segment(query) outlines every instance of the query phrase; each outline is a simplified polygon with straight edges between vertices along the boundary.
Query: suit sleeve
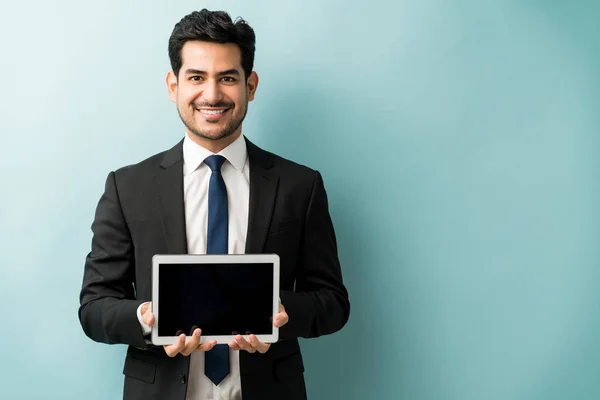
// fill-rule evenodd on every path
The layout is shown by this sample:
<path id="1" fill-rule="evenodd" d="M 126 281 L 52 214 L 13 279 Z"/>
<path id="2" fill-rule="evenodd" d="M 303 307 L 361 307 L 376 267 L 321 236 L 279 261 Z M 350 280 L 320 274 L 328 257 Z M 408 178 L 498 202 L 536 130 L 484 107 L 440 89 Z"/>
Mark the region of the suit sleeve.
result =
<path id="1" fill-rule="evenodd" d="M 141 327 L 136 314 L 137 308 L 142 302 L 135 299 L 134 283 L 135 271 L 132 240 L 121 207 L 115 180 L 115 175 L 112 171 L 107 178 L 104 193 L 98 203 L 92 228 L 93 235 L 90 254 L 86 257 L 80 298 L 79 319 L 85 334 L 95 341 L 111 344 L 128 344 L 142 347 L 146 346 Z"/>
<path id="2" fill-rule="evenodd" d="M 299 270 L 294 291 L 281 291 L 281 301 L 289 316 L 289 322 L 284 326 L 280 328 L 280 335 L 282 339 L 299 337 L 309 338 L 329 334 L 340 330 L 346 323 L 349 317 L 350 305 L 347 290 L 344 286 L 338 257 L 336 240 L 333 225 L 329 214 L 327 197 L 320 172 L 316 172 L 311 195 L 306 214 L 300 254 Z"/>

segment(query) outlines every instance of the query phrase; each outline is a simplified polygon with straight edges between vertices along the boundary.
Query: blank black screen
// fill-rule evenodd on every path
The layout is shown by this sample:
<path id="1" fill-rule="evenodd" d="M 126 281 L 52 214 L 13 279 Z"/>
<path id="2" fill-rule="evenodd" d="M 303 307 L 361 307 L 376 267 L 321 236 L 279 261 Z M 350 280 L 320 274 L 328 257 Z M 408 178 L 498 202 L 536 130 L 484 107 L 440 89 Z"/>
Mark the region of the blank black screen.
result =
<path id="1" fill-rule="evenodd" d="M 158 336 L 176 336 L 182 332 L 189 336 L 195 326 L 202 330 L 202 335 L 231 335 L 237 333 L 272 334 L 273 292 L 273 263 L 248 263 L 246 264 L 161 264 L 159 272 Z"/>

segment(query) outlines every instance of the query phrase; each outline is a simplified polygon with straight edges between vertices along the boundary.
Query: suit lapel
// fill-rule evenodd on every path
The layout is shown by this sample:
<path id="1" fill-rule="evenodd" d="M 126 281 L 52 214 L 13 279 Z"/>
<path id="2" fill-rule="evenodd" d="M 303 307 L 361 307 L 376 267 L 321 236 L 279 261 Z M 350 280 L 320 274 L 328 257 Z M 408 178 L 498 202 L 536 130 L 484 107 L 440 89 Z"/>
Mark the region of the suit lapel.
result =
<path id="1" fill-rule="evenodd" d="M 187 245 L 185 225 L 184 197 L 183 190 L 183 140 L 174 147 L 166 152 L 160 167 L 161 169 L 155 177 L 155 183 L 157 191 L 159 214 L 164 236 L 169 254 L 187 254 Z"/>
<path id="2" fill-rule="evenodd" d="M 255 254 L 262 253 L 267 233 L 268 228 L 270 224 L 279 182 L 279 178 L 273 166 L 273 156 L 259 148 L 246 139 L 247 148 L 250 165 L 250 183 L 249 204 L 248 227 L 245 250 L 246 254 Z"/>

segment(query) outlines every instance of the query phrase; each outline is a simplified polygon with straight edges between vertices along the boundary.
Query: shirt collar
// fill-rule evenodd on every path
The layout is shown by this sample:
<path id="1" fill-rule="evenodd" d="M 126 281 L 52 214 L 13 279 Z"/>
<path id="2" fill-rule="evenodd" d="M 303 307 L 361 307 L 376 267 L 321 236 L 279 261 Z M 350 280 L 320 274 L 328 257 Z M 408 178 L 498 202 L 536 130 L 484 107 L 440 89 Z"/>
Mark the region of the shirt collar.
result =
<path id="1" fill-rule="evenodd" d="M 186 175 L 196 170 L 203 162 L 206 158 L 215 154 L 191 140 L 188 134 L 186 133 L 183 144 L 184 171 Z M 246 142 L 243 135 L 240 135 L 236 140 L 217 154 L 222 155 L 234 168 L 240 172 L 243 172 L 247 157 L 247 153 Z"/>

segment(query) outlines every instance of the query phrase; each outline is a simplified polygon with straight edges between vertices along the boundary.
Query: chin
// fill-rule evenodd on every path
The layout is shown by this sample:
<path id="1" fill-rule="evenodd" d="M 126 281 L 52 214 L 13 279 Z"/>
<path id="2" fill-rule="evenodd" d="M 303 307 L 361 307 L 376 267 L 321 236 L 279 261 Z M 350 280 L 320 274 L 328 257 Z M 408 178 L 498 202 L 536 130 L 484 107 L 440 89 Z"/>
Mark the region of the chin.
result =
<path id="1" fill-rule="evenodd" d="M 215 140 L 221 139 L 230 135 L 226 135 L 223 131 L 219 131 L 217 132 L 203 132 L 204 135 L 209 138 Z"/>
<path id="2" fill-rule="evenodd" d="M 218 132 L 213 132 L 199 131 L 200 135 L 196 134 L 196 136 L 200 136 L 202 138 L 210 140 L 219 140 L 229 136 L 220 131 Z"/>

